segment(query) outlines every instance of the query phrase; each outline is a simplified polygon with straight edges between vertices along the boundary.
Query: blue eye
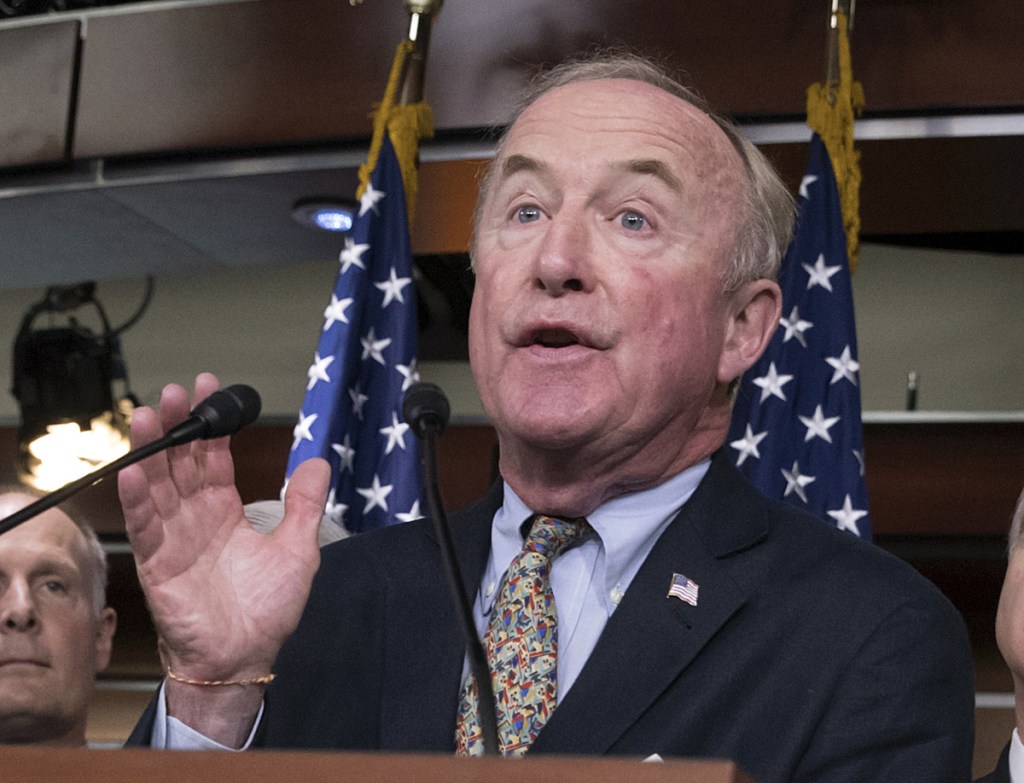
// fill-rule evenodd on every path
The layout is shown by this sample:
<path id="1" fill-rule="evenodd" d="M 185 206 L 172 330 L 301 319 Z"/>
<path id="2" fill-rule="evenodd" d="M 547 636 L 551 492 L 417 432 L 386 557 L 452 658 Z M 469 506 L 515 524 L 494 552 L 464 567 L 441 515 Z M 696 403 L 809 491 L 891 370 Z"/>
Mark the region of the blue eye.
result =
<path id="1" fill-rule="evenodd" d="M 526 223 L 533 222 L 539 219 L 541 215 L 540 211 L 537 207 L 531 206 L 524 206 L 518 208 L 516 212 L 516 218 L 519 223 Z"/>
<path id="2" fill-rule="evenodd" d="M 630 231 L 641 231 L 646 225 L 646 219 L 642 214 L 630 211 L 626 211 L 620 217 L 621 226 Z"/>

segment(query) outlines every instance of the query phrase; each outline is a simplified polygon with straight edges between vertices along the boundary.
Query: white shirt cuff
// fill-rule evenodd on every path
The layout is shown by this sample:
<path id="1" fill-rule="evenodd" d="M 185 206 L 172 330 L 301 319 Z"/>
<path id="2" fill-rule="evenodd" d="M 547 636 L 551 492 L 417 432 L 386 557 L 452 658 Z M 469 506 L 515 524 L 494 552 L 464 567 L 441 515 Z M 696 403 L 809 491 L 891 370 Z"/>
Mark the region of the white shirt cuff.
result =
<path id="1" fill-rule="evenodd" d="M 262 703 L 252 729 L 244 745 L 240 748 L 236 749 L 225 746 L 203 735 L 167 713 L 165 690 L 164 684 L 161 684 L 156 707 L 156 714 L 151 739 L 151 747 L 155 749 L 190 750 L 245 750 L 250 747 L 262 717 L 263 705 Z"/>
<path id="2" fill-rule="evenodd" d="M 1009 751 L 1009 765 L 1010 779 L 1011 783 L 1024 783 L 1024 745 L 1016 728 L 1015 727 L 1012 734 Z"/>

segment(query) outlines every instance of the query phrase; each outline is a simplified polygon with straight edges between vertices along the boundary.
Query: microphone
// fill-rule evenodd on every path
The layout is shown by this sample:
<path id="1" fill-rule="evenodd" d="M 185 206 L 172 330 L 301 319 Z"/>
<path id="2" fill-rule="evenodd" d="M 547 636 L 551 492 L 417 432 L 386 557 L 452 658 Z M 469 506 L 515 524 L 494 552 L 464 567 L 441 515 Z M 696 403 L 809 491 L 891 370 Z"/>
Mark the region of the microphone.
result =
<path id="1" fill-rule="evenodd" d="M 406 423 L 410 425 L 416 436 L 422 440 L 427 436 L 428 431 L 435 430 L 438 436 L 443 432 L 450 416 L 450 404 L 444 392 L 435 384 L 419 382 L 410 387 L 403 400 L 403 415 Z"/>
<path id="2" fill-rule="evenodd" d="M 181 445 L 196 439 L 212 439 L 233 434 L 257 419 L 261 410 L 261 400 L 259 394 L 251 387 L 240 383 L 214 392 L 192 410 L 188 419 L 171 429 L 160 441 L 167 440 L 169 446 Z"/>
<path id="3" fill-rule="evenodd" d="M 471 606 L 466 593 L 465 583 L 455 555 L 455 548 L 450 525 L 444 510 L 437 479 L 436 441 L 446 425 L 450 415 L 450 404 L 443 391 L 434 384 L 419 382 L 410 387 L 403 400 L 403 416 L 415 434 L 424 444 L 422 459 L 423 476 L 431 520 L 441 548 L 442 558 L 450 592 L 466 647 L 470 670 L 477 684 L 479 703 L 479 716 L 485 755 L 500 756 L 495 704 L 491 676 L 483 646 L 477 634 Z"/>
<path id="4" fill-rule="evenodd" d="M 126 467 L 173 446 L 179 446 L 197 439 L 211 439 L 231 435 L 257 419 L 261 409 L 260 395 L 251 387 L 239 384 L 216 391 L 193 409 L 187 419 L 174 427 L 162 437 L 131 451 L 120 458 L 44 496 L 0 521 L 0 535 L 72 496 L 81 490 Z"/>

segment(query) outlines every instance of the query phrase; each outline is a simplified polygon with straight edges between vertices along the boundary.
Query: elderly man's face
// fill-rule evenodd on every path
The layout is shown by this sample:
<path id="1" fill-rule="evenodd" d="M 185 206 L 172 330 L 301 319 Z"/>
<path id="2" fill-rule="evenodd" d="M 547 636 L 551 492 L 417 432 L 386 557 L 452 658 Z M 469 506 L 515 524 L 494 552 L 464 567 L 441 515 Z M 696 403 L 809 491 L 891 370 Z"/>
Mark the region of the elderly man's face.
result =
<path id="1" fill-rule="evenodd" d="M 92 598 L 92 567 L 84 537 L 69 517 L 55 508 L 0 537 L 0 742 L 45 742 L 55 744 L 82 744 L 87 710 L 93 692 L 96 673 L 108 665 L 115 622 L 113 610 L 107 608 L 97 617 Z M 6 516 L 32 500 L 20 495 L 0 496 L 0 516 Z"/>
<path id="2" fill-rule="evenodd" d="M 470 356 L 481 397 L 506 446 L 511 440 L 539 450 L 591 449 L 597 455 L 623 450 L 670 448 L 702 430 L 709 400 L 742 371 L 728 354 L 732 299 L 722 291 L 722 273 L 730 257 L 745 174 L 740 158 L 719 128 L 703 112 L 653 86 L 629 80 L 601 80 L 560 86 L 540 98 L 515 123 L 498 160 L 481 213 L 475 243 L 477 280 L 470 322 Z"/>

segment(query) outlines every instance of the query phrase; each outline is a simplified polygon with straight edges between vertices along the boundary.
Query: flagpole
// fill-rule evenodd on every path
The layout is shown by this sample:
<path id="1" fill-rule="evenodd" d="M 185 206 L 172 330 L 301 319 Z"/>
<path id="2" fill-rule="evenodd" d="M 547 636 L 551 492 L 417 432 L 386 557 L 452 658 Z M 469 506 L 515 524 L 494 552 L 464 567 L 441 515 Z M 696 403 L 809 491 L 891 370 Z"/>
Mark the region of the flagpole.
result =
<path id="1" fill-rule="evenodd" d="M 396 102 L 400 105 L 410 105 L 423 101 L 427 57 L 430 41 L 430 35 L 433 19 L 443 6 L 443 0 L 406 0 L 405 4 L 410 15 L 409 31 L 407 37 L 413 46 L 404 63 L 404 68 L 400 83 L 400 94 Z"/>
<path id="2" fill-rule="evenodd" d="M 844 24 L 847 33 L 851 33 L 853 29 L 853 20 L 855 0 L 831 0 L 831 9 L 828 24 L 825 83 L 829 91 L 829 102 L 834 105 L 840 78 L 840 29 Z"/>

